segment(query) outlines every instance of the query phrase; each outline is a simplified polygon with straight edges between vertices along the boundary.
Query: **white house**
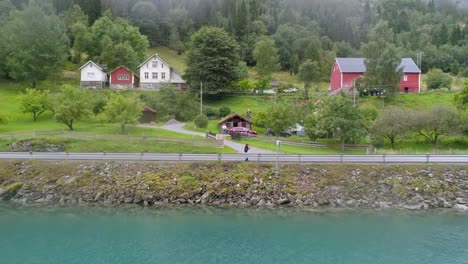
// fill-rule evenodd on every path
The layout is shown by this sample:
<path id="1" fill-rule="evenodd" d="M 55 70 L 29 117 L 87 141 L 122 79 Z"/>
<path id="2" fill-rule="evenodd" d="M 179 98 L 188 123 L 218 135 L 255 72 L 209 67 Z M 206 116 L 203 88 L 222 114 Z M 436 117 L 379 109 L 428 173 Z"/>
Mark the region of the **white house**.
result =
<path id="1" fill-rule="evenodd" d="M 105 87 L 108 81 L 108 76 L 105 67 L 102 66 L 92 61 L 89 61 L 86 63 L 81 67 L 79 69 L 81 73 L 80 83 L 80 87 L 83 88 L 90 88 L 94 89 L 101 88 Z"/>
<path id="2" fill-rule="evenodd" d="M 166 62 L 157 54 L 154 54 L 138 66 L 140 75 L 140 88 L 145 89 L 151 89 L 158 90 L 161 84 L 166 83 L 171 83 L 175 85 L 179 89 L 184 89 L 188 88 L 185 81 L 182 78 L 180 74 L 176 71 Z"/>

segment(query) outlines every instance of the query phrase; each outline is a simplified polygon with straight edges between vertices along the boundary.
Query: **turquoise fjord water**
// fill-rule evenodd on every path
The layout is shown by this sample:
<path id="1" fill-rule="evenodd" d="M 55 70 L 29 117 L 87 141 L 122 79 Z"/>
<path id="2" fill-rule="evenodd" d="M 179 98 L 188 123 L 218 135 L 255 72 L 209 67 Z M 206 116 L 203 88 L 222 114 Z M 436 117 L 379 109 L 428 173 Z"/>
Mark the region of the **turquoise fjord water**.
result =
<path id="1" fill-rule="evenodd" d="M 384 264 L 407 263 L 468 263 L 468 215 L 447 211 L 412 212 L 396 210 L 376 211 L 372 210 L 311 211 L 294 209 L 280 210 L 189 208 L 148 209 L 140 208 L 54 207 L 22 207 L 0 204 L 0 263 L 45 263 L 49 264 L 96 263 L 189 263 L 193 264 L 230 263 L 360 263 Z"/>

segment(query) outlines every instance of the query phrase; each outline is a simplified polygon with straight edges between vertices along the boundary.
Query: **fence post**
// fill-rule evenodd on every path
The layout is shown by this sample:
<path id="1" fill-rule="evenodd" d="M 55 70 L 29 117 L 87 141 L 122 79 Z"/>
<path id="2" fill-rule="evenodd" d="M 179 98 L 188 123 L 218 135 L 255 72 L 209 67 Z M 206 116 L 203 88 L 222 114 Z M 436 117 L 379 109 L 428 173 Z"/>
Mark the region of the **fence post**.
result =
<path id="1" fill-rule="evenodd" d="M 69 158 L 69 154 L 70 153 L 66 152 L 66 160 L 70 159 Z"/>
<path id="2" fill-rule="evenodd" d="M 299 154 L 298 157 L 299 165 L 301 165 L 301 156 L 303 155 Z"/>
<path id="3" fill-rule="evenodd" d="M 383 163 L 386 164 L 386 156 L 387 155 L 383 154 Z"/>
<path id="4" fill-rule="evenodd" d="M 427 154 L 427 163 L 429 163 L 430 159 L 430 154 Z"/>
<path id="5" fill-rule="evenodd" d="M 103 152 L 103 160 L 107 159 L 106 158 L 106 154 L 107 153 Z"/>
<path id="6" fill-rule="evenodd" d="M 258 163 L 261 163 L 261 155 L 260 152 L 257 156 Z"/>
<path id="7" fill-rule="evenodd" d="M 30 155 L 30 160 L 32 160 L 33 159 L 32 152 L 33 151 L 29 151 Z"/>
<path id="8" fill-rule="evenodd" d="M 144 153 L 142 151 L 140 154 L 140 161 L 144 160 L 143 159 L 143 157 Z"/>
<path id="9" fill-rule="evenodd" d="M 218 162 L 222 161 L 221 160 L 221 154 L 218 154 Z"/>
<path id="10" fill-rule="evenodd" d="M 340 162 L 343 163 L 343 154 L 341 154 L 340 157 Z"/>
<path id="11" fill-rule="evenodd" d="M 179 161 L 183 160 L 182 159 L 182 153 L 179 153 Z"/>

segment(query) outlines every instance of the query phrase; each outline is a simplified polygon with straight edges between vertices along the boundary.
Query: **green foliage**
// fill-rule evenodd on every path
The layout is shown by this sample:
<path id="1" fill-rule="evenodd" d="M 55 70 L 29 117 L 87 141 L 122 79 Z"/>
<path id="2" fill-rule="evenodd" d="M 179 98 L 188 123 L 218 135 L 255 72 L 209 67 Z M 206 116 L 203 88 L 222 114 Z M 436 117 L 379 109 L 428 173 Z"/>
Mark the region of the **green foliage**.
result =
<path id="1" fill-rule="evenodd" d="M 267 128 L 271 128 L 272 132 L 276 135 L 280 135 L 284 131 L 294 125 L 297 121 L 293 113 L 295 111 L 292 106 L 288 103 L 276 103 L 272 104 L 266 109 L 265 114 L 264 126 Z"/>
<path id="2" fill-rule="evenodd" d="M 399 107 L 386 107 L 374 122 L 371 129 L 371 133 L 375 136 L 379 137 L 383 137 L 389 140 L 391 145 L 391 149 L 395 149 L 395 143 L 397 139 L 401 138 L 410 130 L 411 126 L 410 121 L 408 117 L 408 110 L 403 109 Z"/>
<path id="3" fill-rule="evenodd" d="M 116 123 L 120 124 L 122 133 L 125 133 L 125 126 L 130 125 L 137 124 L 141 116 L 144 105 L 140 98 L 135 94 L 130 94 L 112 93 L 104 109 L 103 114 L 106 120 L 111 123 Z"/>
<path id="4" fill-rule="evenodd" d="M 8 122 L 10 118 L 8 114 L 3 112 L 0 112 L 0 124 L 4 124 Z"/>
<path id="5" fill-rule="evenodd" d="M 358 108 L 354 107 L 351 99 L 343 95 L 324 98 L 318 103 L 317 108 L 316 123 L 315 134 L 333 133 L 340 138 L 343 150 L 345 142 L 359 142 L 366 135 L 367 131 L 365 130 L 364 121 L 362 114 Z"/>
<path id="6" fill-rule="evenodd" d="M 270 38 L 264 37 L 257 42 L 254 49 L 253 54 L 254 58 L 256 62 L 256 70 L 260 77 L 266 79 L 270 79 L 273 72 L 280 69 L 278 53 L 278 50 L 276 49 L 274 41 Z"/>
<path id="7" fill-rule="evenodd" d="M 15 80 L 22 81 L 31 81 L 34 89 L 38 80 L 43 80 L 60 72 L 64 65 L 67 54 L 68 40 L 65 33 L 65 28 L 62 22 L 56 16 L 48 16 L 43 9 L 35 2 L 31 2 L 24 10 L 12 12 L 5 23 L 0 29 L 0 48 L 1 66 L 8 76 Z"/>
<path id="8" fill-rule="evenodd" d="M 428 71 L 426 75 L 426 81 L 427 87 L 429 90 L 442 88 L 446 88 L 451 89 L 451 80 L 450 75 L 445 73 L 442 70 L 434 68 Z"/>
<path id="9" fill-rule="evenodd" d="M 46 111 L 52 108 L 51 102 L 48 90 L 26 89 L 24 93 L 20 93 L 18 98 L 21 103 L 21 108 L 24 113 L 32 113 L 34 122 L 38 120 L 36 119 Z"/>
<path id="10" fill-rule="evenodd" d="M 106 65 L 111 69 L 121 65 L 125 65 L 135 71 L 139 63 L 144 59 L 147 48 L 150 46 L 146 36 L 142 35 L 139 31 L 137 27 L 132 26 L 128 21 L 122 18 L 112 18 L 109 13 L 98 19 L 89 29 L 83 27 L 82 24 L 75 25 L 76 39 L 74 47 L 76 46 L 76 50 L 86 52 L 92 60 L 98 61 Z"/>
<path id="11" fill-rule="evenodd" d="M 253 83 L 248 79 L 242 79 L 236 83 L 237 88 L 238 87 L 244 91 L 248 91 L 254 88 L 255 88 L 255 84 Z"/>
<path id="12" fill-rule="evenodd" d="M 458 109 L 466 109 L 468 106 L 468 81 L 465 81 L 463 90 L 458 94 L 454 97 L 454 102 Z"/>
<path id="13" fill-rule="evenodd" d="M 194 124 L 199 128 L 206 128 L 208 125 L 208 121 L 209 121 L 207 116 L 205 115 L 197 115 L 194 120 Z"/>
<path id="14" fill-rule="evenodd" d="M 73 126 L 76 121 L 83 119 L 91 114 L 91 107 L 90 98 L 87 92 L 78 88 L 73 87 L 69 85 L 64 85 L 59 93 L 53 96 L 53 104 L 54 116 L 57 122 L 65 124 L 71 131 L 75 128 Z"/>
<path id="15" fill-rule="evenodd" d="M 238 45 L 232 37 L 222 29 L 213 27 L 203 27 L 192 35 L 187 54 L 187 68 L 184 77 L 194 87 L 199 87 L 200 82 L 203 82 L 204 89 L 208 91 L 214 91 L 227 88 L 239 79 L 237 68 L 239 64 Z"/>
<path id="16" fill-rule="evenodd" d="M 142 34 L 148 37 L 152 45 L 163 44 L 167 45 L 169 43 L 161 43 L 161 33 L 159 29 L 160 22 L 161 16 L 155 4 L 149 1 L 139 1 L 135 3 L 131 9 L 129 18 L 133 25 L 137 26 Z"/>
<path id="17" fill-rule="evenodd" d="M 409 122 L 412 126 L 412 130 L 416 131 L 422 136 L 429 141 L 432 145 L 433 149 L 437 149 L 437 145 L 440 137 L 455 134 L 460 130 L 461 123 L 460 116 L 458 112 L 454 107 L 446 105 L 436 105 L 431 108 L 427 110 L 413 110 L 410 116 Z"/>
<path id="18" fill-rule="evenodd" d="M 223 106 L 219 108 L 219 115 L 217 115 L 221 118 L 225 117 L 231 114 L 231 108 L 227 106 Z"/>
<path id="19" fill-rule="evenodd" d="M 402 70 L 399 66 L 402 59 L 397 48 L 393 43 L 394 34 L 386 22 L 380 21 L 369 34 L 370 42 L 363 46 L 363 51 L 366 58 L 365 62 L 367 70 L 365 74 L 366 84 L 371 87 L 376 87 L 386 91 L 391 94 L 399 93 L 399 81 L 401 80 Z"/>
<path id="20" fill-rule="evenodd" d="M 172 84 L 166 84 L 161 87 L 160 92 L 160 98 L 156 100 L 156 105 L 155 109 L 160 116 L 171 116 L 175 117 L 178 121 L 190 121 L 196 116 L 199 111 L 199 107 L 197 97 L 190 92 L 176 91 Z"/>
<path id="21" fill-rule="evenodd" d="M 216 107 L 207 106 L 203 106 L 203 112 L 208 118 L 212 120 L 212 119 L 216 119 L 219 115 L 219 109 L 215 108 Z"/>
<path id="22" fill-rule="evenodd" d="M 300 66 L 299 71 L 299 79 L 305 83 L 304 86 L 304 97 L 305 99 L 309 99 L 309 91 L 312 82 L 315 82 L 317 87 L 316 91 L 318 92 L 320 79 L 320 70 L 318 65 L 316 61 L 307 60 Z"/>

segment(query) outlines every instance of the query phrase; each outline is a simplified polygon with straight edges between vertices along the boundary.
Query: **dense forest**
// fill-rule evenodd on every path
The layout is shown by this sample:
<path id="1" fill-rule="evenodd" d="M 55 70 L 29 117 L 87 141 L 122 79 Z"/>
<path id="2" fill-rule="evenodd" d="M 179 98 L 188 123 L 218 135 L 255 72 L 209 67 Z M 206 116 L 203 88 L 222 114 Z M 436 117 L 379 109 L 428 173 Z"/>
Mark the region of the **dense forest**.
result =
<path id="1" fill-rule="evenodd" d="M 167 46 L 181 53 L 185 52 L 192 35 L 203 26 L 209 25 L 222 28 L 238 42 L 240 59 L 253 67 L 256 63 L 253 54 L 257 41 L 264 36 L 270 36 L 278 50 L 280 69 L 297 74 L 302 63 L 308 60 L 317 62 L 323 80 L 327 80 L 334 57 L 365 56 L 367 48 L 372 47 L 371 42 L 384 42 L 401 57 L 410 57 L 419 62 L 418 54 L 422 55 L 421 66 L 423 73 L 434 67 L 450 73 L 468 76 L 468 29 L 466 25 L 468 16 L 461 1 L 439 0 L 100 0 L 51 0 L 47 1 L 9 0 L 0 0 L 0 16 L 2 39 L 0 43 L 0 57 L 7 57 L 14 47 L 22 47 L 19 43 L 36 36 L 47 42 L 55 60 L 49 64 L 52 69 L 62 57 L 63 44 L 73 48 L 74 55 L 69 51 L 63 56 L 76 63 L 81 62 L 81 52 L 110 65 L 125 63 L 131 67 L 135 67 L 148 46 Z M 24 77 L 16 73 L 18 61 L 25 61 L 26 55 L 22 59 L 0 61 L 0 73 L 14 79 Z M 11 35 L 17 34 L 23 24 L 30 25 L 31 35 L 26 38 Z M 44 32 L 38 29 L 40 23 L 48 25 Z M 36 10 L 26 10 L 32 5 L 41 6 Z M 66 40 L 59 35 L 61 31 L 66 35 Z M 141 39 L 137 31 L 146 36 Z M 117 54 L 121 55 L 119 59 L 115 59 Z"/>

